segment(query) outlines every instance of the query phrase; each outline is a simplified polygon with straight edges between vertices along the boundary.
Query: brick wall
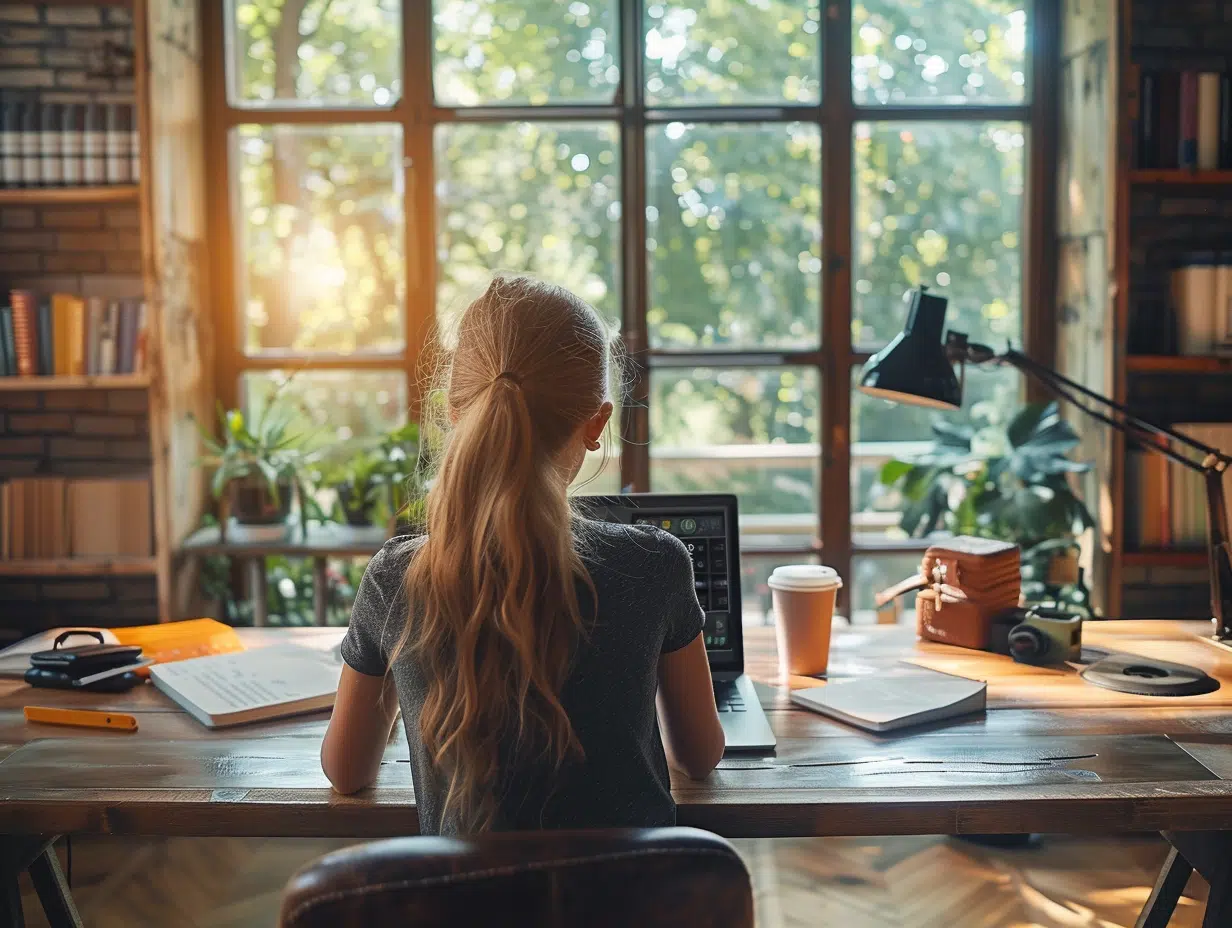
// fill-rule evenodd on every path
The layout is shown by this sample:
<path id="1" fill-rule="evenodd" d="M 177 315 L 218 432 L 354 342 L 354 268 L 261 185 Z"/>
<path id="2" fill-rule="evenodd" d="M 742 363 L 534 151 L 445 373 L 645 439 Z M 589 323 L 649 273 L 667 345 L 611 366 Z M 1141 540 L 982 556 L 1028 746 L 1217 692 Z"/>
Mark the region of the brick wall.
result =
<path id="1" fill-rule="evenodd" d="M 92 101 L 103 103 L 131 103 L 133 99 L 133 80 L 129 77 L 121 78 L 104 76 L 106 43 L 130 49 L 134 46 L 130 11 L 121 7 L 17 5 L 0 3 L 0 90 L 24 93 L 28 98 L 50 103 L 78 103 Z"/>
<path id="2" fill-rule="evenodd" d="M 0 479 L 38 474 L 69 476 L 112 476 L 151 472 L 147 399 L 143 390 L 103 391 L 33 391 L 0 393 Z M 16 287 L 47 293 L 61 291 L 116 300 L 142 294 L 139 213 L 136 204 L 78 205 L 0 206 L 0 294 Z M 132 103 L 133 79 L 99 76 L 105 65 L 105 42 L 132 49 L 131 12 L 119 7 L 19 5 L 0 3 L 0 93 L 48 103 Z M 95 623 L 121 625 L 157 621 L 156 586 L 152 577 L 96 578 L 0 578 L 0 641 L 54 625 Z"/>
<path id="3" fill-rule="evenodd" d="M 112 204 L 100 206 L 57 205 L 0 207 L 0 278 L 28 280 L 35 289 L 47 289 L 40 279 L 47 275 L 119 275 L 135 279 L 141 272 L 139 214 L 136 204 Z M 74 289 L 80 291 L 89 285 L 79 283 Z M 139 285 L 128 296 L 141 292 Z"/>

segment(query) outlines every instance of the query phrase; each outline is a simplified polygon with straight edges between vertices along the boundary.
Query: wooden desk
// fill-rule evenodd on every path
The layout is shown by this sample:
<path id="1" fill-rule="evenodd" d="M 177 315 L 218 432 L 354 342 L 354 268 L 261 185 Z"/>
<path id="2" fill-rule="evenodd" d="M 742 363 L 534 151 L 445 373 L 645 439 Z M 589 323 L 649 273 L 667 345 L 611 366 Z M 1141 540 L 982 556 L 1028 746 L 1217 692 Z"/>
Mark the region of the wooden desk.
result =
<path id="1" fill-rule="evenodd" d="M 748 662 L 780 742 L 775 757 L 728 757 L 706 782 L 674 781 L 680 821 L 731 836 L 863 835 L 1053 832 L 1093 833 L 1232 828 L 1232 655 L 1193 637 L 1206 630 L 1201 623 L 1119 622 L 1087 626 L 1089 644 L 1199 664 L 1221 680 L 1223 689 L 1203 697 L 1164 700 L 1110 693 L 1078 681 L 1071 672 L 1025 667 L 1002 658 L 917 643 L 908 629 L 889 627 L 850 628 L 837 632 L 831 672 L 835 677 L 886 669 L 905 656 L 989 679 L 990 709 L 984 716 L 897 737 L 873 737 L 791 706 L 774 663 L 772 629 L 747 631 Z M 93 832 L 118 834 L 372 837 L 415 833 L 417 822 L 404 740 L 390 746 L 377 786 L 359 797 L 334 796 L 319 770 L 318 750 L 326 719 L 322 714 L 255 727 L 210 733 L 149 687 L 121 696 L 94 697 L 29 689 L 14 681 L 0 681 L 0 836 Z M 140 731 L 133 735 L 26 725 L 20 713 L 23 704 L 103 705 L 139 715 Z M 330 629 L 246 630 L 251 646 L 292 637 L 325 645 L 340 633 Z"/>

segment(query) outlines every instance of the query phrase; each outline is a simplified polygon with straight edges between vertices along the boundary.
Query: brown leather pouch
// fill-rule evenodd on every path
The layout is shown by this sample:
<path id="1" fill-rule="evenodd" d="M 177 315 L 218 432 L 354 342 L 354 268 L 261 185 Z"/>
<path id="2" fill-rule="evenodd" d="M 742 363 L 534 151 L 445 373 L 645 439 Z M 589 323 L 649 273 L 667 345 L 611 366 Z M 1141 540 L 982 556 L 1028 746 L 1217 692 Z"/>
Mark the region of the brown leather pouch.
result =
<path id="1" fill-rule="evenodd" d="M 989 649 L 994 616 L 1018 605 L 1021 591 L 1020 554 L 1018 547 L 1012 543 L 968 536 L 959 536 L 928 548 L 922 561 L 922 574 L 932 580 L 932 587 L 917 596 L 917 629 L 921 638 L 982 650 Z"/>
<path id="2" fill-rule="evenodd" d="M 992 644 L 994 617 L 1018 605 L 1021 591 L 1019 547 L 1011 543 L 968 536 L 958 536 L 929 547 L 922 558 L 920 576 L 897 585 L 878 596 L 878 605 L 910 589 L 919 589 L 916 600 L 917 630 L 921 638 L 974 649 L 988 650 Z"/>

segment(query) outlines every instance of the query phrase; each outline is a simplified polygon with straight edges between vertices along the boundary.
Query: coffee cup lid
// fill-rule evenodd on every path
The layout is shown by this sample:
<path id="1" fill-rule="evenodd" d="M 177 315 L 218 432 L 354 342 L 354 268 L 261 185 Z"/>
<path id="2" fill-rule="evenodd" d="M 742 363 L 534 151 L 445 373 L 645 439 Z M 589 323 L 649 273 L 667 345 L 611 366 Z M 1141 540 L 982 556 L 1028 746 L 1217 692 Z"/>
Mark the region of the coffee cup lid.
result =
<path id="1" fill-rule="evenodd" d="M 834 568 L 818 565 L 801 564 L 781 566 L 775 569 L 768 579 L 768 585 L 773 589 L 796 591 L 824 591 L 841 588 L 843 582 Z"/>

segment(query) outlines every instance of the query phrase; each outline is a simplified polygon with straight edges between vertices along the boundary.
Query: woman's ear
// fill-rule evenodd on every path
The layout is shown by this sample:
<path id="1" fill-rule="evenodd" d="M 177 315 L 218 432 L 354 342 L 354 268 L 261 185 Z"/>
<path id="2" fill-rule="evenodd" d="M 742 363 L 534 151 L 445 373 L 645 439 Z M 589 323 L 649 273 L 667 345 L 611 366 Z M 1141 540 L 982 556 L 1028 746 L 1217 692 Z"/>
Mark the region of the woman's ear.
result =
<path id="1" fill-rule="evenodd" d="M 598 411 L 583 425 L 583 438 L 589 444 L 595 444 L 602 435 L 612 415 L 614 408 L 612 402 L 604 402 Z"/>

